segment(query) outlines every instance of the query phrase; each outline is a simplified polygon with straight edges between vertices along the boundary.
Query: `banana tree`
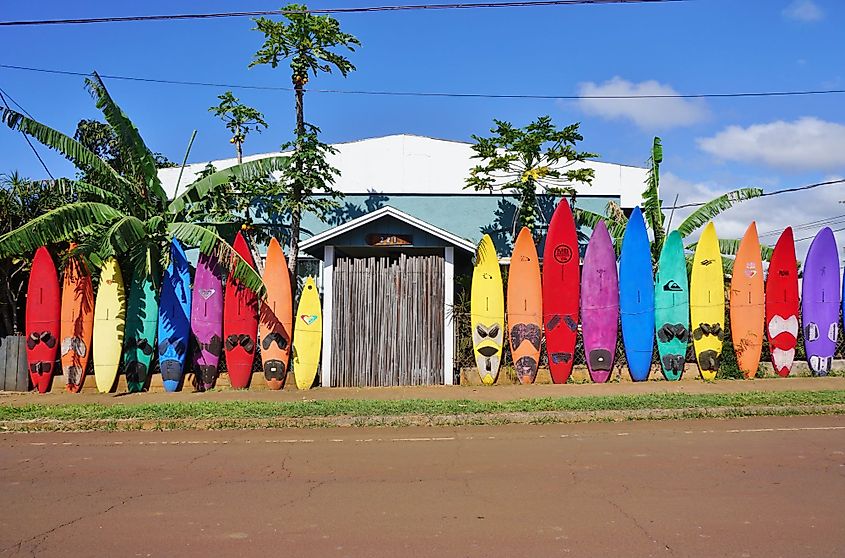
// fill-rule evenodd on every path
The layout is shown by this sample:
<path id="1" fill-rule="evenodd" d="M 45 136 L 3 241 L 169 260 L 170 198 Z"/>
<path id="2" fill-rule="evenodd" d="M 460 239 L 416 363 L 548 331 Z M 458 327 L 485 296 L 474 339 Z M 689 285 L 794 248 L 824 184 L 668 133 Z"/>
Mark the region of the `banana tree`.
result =
<path id="1" fill-rule="evenodd" d="M 662 145 L 659 137 L 655 137 L 653 143 L 643 200 L 642 210 L 647 225 L 653 233 L 652 258 L 656 265 L 668 232 L 666 226 L 663 204 L 659 193 L 659 171 L 663 156 Z M 698 207 L 676 227 L 683 238 L 687 238 L 716 217 L 736 204 L 763 195 L 763 189 L 748 187 L 731 191 L 717 197 Z M 628 220 L 617 203 L 610 202 L 605 215 L 581 209 L 576 209 L 576 219 L 580 225 L 594 227 L 600 219 L 605 221 L 618 252 L 621 248 L 622 240 Z M 721 254 L 727 257 L 728 269 L 739 248 L 740 239 L 719 239 Z M 767 261 L 771 259 L 772 247 L 762 246 L 762 256 Z M 690 243 L 685 248 L 691 252 L 695 249 L 697 243 Z"/>
<path id="2" fill-rule="evenodd" d="M 215 257 L 250 289 L 261 291 L 263 286 L 260 276 L 211 228 L 191 222 L 185 218 L 191 205 L 199 202 L 217 188 L 234 179 L 249 181 L 286 168 L 288 158 L 280 156 L 249 162 L 210 174 L 192 183 L 177 197 L 170 200 L 159 180 L 154 157 L 135 126 L 110 95 L 104 83 L 95 71 L 85 82 L 108 123 L 117 133 L 129 163 L 121 174 L 77 140 L 13 110 L 3 108 L 0 118 L 9 128 L 22 132 L 61 154 L 85 172 L 85 180 L 60 179 L 55 182 L 73 201 L 43 214 L 0 237 L 0 258 L 16 255 L 28 255 L 42 245 L 73 241 L 79 244 L 77 252 L 85 256 L 94 267 L 100 267 L 105 259 L 113 256 L 130 264 L 134 272 L 152 273 L 154 254 L 168 254 L 170 241 L 175 238 L 187 246 L 198 247 L 202 253 Z"/>

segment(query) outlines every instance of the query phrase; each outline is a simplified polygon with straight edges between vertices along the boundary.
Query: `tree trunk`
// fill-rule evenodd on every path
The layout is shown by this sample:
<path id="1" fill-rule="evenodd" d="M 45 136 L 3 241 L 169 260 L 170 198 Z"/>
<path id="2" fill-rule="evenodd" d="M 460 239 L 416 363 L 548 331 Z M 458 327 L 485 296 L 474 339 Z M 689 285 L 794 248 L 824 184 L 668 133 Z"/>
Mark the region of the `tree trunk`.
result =
<path id="1" fill-rule="evenodd" d="M 236 142 L 236 144 L 237 160 L 239 165 L 243 163 L 242 156 L 242 143 L 240 142 Z"/>
<path id="2" fill-rule="evenodd" d="M 296 273 L 298 260 L 301 213 L 300 201 L 302 193 L 301 184 L 295 181 L 292 185 L 292 196 L 294 199 L 293 207 L 291 213 L 290 238 L 288 263 L 292 281 L 296 281 Z M 304 108 L 304 91 L 302 82 L 295 78 L 294 79 L 296 104 L 296 130 L 297 140 L 295 149 L 299 149 L 301 139 L 305 133 Z M 302 171 L 301 165 L 301 161 L 297 162 L 299 166 L 298 170 L 300 175 Z"/>

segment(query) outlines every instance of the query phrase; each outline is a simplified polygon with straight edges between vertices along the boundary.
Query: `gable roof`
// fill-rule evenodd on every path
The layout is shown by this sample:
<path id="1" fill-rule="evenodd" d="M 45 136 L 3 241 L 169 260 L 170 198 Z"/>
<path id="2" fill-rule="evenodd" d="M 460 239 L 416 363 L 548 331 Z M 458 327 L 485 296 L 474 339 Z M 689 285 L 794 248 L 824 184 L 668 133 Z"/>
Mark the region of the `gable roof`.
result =
<path id="1" fill-rule="evenodd" d="M 344 234 L 366 225 L 388 217 L 392 217 L 442 240 L 448 244 L 474 254 L 476 248 L 475 244 L 468 240 L 457 236 L 445 230 L 410 215 L 391 206 L 384 206 L 374 211 L 322 232 L 301 243 L 300 250 L 313 252 L 322 246 L 331 243 L 331 240 Z"/>
<path id="2" fill-rule="evenodd" d="M 448 195 L 495 195 L 485 191 L 477 192 L 465 189 L 466 181 L 472 167 L 478 164 L 470 143 L 405 134 L 398 134 L 333 144 L 337 152 L 328 156 L 328 163 L 342 172 L 333 186 L 343 194 L 425 194 Z M 628 209 L 641 203 L 648 169 L 590 160 L 585 163 L 574 163 L 567 169 L 592 168 L 596 172 L 592 185 L 580 184 L 573 185 L 580 196 L 619 196 L 622 207 Z M 173 196 L 180 168 L 159 169 L 159 176 L 168 195 Z M 206 166 L 206 162 L 186 165 L 181 186 L 191 183 Z M 238 160 L 232 158 L 210 161 L 218 171 L 235 165 Z M 276 152 L 244 156 L 244 162 L 287 154 Z"/>

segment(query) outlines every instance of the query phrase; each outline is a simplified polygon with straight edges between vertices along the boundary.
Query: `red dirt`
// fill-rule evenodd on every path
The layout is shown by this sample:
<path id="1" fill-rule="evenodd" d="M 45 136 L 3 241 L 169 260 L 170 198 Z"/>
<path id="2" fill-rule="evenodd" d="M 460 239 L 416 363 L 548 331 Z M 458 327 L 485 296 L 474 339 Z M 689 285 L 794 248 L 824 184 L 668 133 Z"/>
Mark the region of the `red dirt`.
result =
<path id="1" fill-rule="evenodd" d="M 229 556 L 648 556 L 838 556 L 845 545 L 841 511 L 845 487 L 845 416 L 825 416 L 597 424 L 492 427 L 137 433 L 0 434 L 0 462 L 4 513 L 0 514 L 0 555 L 35 554 L 42 556 L 136 555 Z"/>

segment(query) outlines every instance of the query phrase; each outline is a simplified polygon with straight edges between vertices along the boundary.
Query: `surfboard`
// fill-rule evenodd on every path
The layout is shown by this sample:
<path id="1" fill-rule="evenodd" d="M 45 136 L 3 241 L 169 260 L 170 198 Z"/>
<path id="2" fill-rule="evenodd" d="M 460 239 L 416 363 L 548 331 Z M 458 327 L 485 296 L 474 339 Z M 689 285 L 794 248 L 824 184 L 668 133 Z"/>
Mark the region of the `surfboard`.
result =
<path id="1" fill-rule="evenodd" d="M 540 356 L 542 332 L 542 293 L 540 268 L 535 244 L 530 229 L 523 227 L 517 237 L 512 254 L 508 276 L 507 299 L 507 317 L 512 358 L 518 379 L 522 384 L 532 384 L 536 378 Z"/>
<path id="2" fill-rule="evenodd" d="M 550 222 L 544 248 L 542 278 L 542 303 L 546 345 L 551 376 L 553 383 L 566 383 L 572 371 L 578 328 L 580 296 L 580 256 L 578 240 L 574 219 L 568 202 L 562 198 L 555 211 Z"/>
<path id="3" fill-rule="evenodd" d="M 690 281 L 690 308 L 692 333 L 694 349 L 702 378 L 709 381 L 714 380 L 720 366 L 724 328 L 725 309 L 724 272 L 722 265 L 722 259 L 715 228 L 712 222 L 705 227 L 696 247 Z"/>
<path id="4" fill-rule="evenodd" d="M 93 356 L 94 370 L 97 387 L 100 393 L 108 393 L 113 388 L 119 367 L 124 335 L 126 312 L 126 303 L 124 282 L 118 262 L 113 258 L 108 258 L 102 265 L 96 297 L 94 315 L 93 338 Z"/>
<path id="5" fill-rule="evenodd" d="M 612 242 L 604 221 L 599 221 L 593 231 L 585 254 L 582 273 L 581 302 L 582 335 L 589 373 L 593 382 L 604 383 L 610 379 L 615 359 L 619 314 L 619 302 L 618 279 L 615 254 Z"/>
<path id="6" fill-rule="evenodd" d="M 226 354 L 226 365 L 231 387 L 238 389 L 246 389 L 249 385 L 255 354 L 258 325 L 258 299 L 255 293 L 246 287 L 230 273 L 227 279 L 223 317 L 224 346 Z M 255 267 L 254 259 L 242 233 L 238 232 L 232 247 L 250 266 Z"/>
<path id="7" fill-rule="evenodd" d="M 192 300 L 190 268 L 186 255 L 181 244 L 176 238 L 171 241 L 170 260 L 162 279 L 158 321 L 158 358 L 163 384 L 166 391 L 173 392 L 178 389 L 182 381 L 190 337 L 190 316 Z"/>
<path id="8" fill-rule="evenodd" d="M 766 311 L 765 322 L 773 367 L 776 373 L 782 377 L 789 376 L 794 360 L 799 328 L 799 299 L 797 265 L 792 227 L 787 227 L 780 236 L 775 246 L 769 266 L 765 289 L 765 307 Z"/>
<path id="9" fill-rule="evenodd" d="M 292 293 L 290 275 L 283 250 L 277 239 L 271 238 L 268 248 L 263 277 L 266 290 L 266 298 L 260 303 L 259 324 L 259 331 L 261 342 L 261 356 L 265 379 L 270 389 L 278 390 L 283 388 L 287 373 L 291 349 L 292 319 Z"/>
<path id="10" fill-rule="evenodd" d="M 635 207 L 628 220 L 622 243 L 619 268 L 619 287 L 621 323 L 624 346 L 629 372 L 633 381 L 644 381 L 648 379 L 652 363 L 655 329 L 653 272 L 650 247 L 645 221 L 640 208 Z"/>
<path id="11" fill-rule="evenodd" d="M 298 389 L 303 390 L 310 389 L 314 383 L 319 365 L 322 340 L 322 317 L 320 299 L 316 284 L 312 277 L 308 277 L 304 284 L 297 309 L 294 328 L 293 347 L 293 370 Z"/>
<path id="12" fill-rule="evenodd" d="M 664 377 L 668 380 L 678 380 L 683 376 L 686 353 L 690 337 L 689 285 L 682 237 L 678 231 L 672 231 L 666 238 L 660 254 L 655 291 L 655 324 L 659 357 Z"/>
<path id="13" fill-rule="evenodd" d="M 504 294 L 500 267 L 495 247 L 489 235 L 484 235 L 477 248 L 475 258 L 471 289 L 471 322 L 473 346 L 478 371 L 484 385 L 494 385 L 498 375 L 504 338 Z"/>
<path id="14" fill-rule="evenodd" d="M 764 285 L 761 251 L 756 225 L 753 220 L 742 239 L 734 261 L 730 290 L 730 310 L 732 343 L 736 354 L 738 364 L 746 379 L 754 378 L 757 372 L 762 352 L 765 314 Z"/>
<path id="15" fill-rule="evenodd" d="M 59 353 L 60 320 L 61 314 L 59 282 L 55 264 L 47 248 L 43 246 L 36 250 L 31 269 L 28 284 L 25 317 L 26 349 L 27 361 L 32 385 L 40 393 L 46 393 L 50 389 Z"/>
<path id="16" fill-rule="evenodd" d="M 825 227 L 817 233 L 808 251 L 803 270 L 802 291 L 801 299 L 805 346 L 808 363 L 813 375 L 820 376 L 827 375 L 831 368 L 833 356 L 838 342 L 839 326 L 839 317 L 841 298 L 838 251 L 834 235 L 830 227 Z"/>
<path id="17" fill-rule="evenodd" d="M 129 392 L 140 392 L 145 389 L 151 370 L 152 359 L 155 348 L 156 331 L 158 320 L 158 304 L 159 276 L 157 255 L 153 255 L 150 259 L 151 270 L 135 270 L 130 280 L 124 343 L 124 368 Z"/>
<path id="18" fill-rule="evenodd" d="M 223 311 L 224 303 L 222 267 L 215 257 L 199 253 L 191 299 L 191 330 L 193 338 L 193 368 L 199 377 L 195 386 L 201 390 L 212 389 L 217 379 L 219 362 L 223 349 Z"/>
<path id="19" fill-rule="evenodd" d="M 83 386 L 88 365 L 91 355 L 94 317 L 94 297 L 91 276 L 87 265 L 81 257 L 72 255 L 68 258 L 64 272 L 61 305 L 61 358 L 62 370 L 65 377 L 67 392 L 78 393 Z"/>

